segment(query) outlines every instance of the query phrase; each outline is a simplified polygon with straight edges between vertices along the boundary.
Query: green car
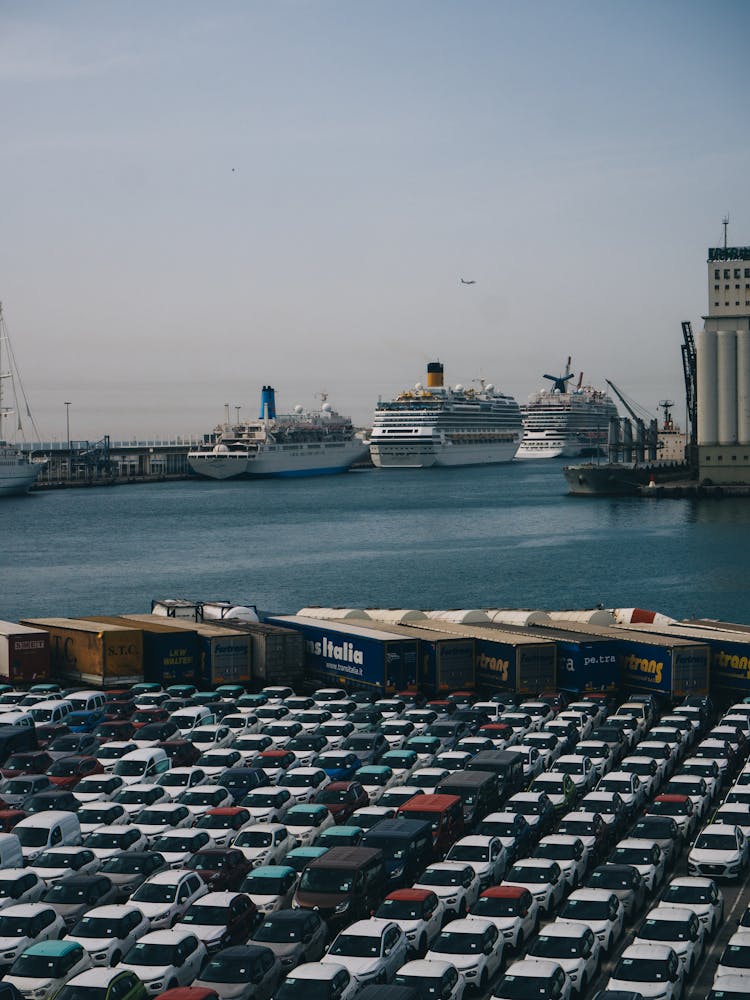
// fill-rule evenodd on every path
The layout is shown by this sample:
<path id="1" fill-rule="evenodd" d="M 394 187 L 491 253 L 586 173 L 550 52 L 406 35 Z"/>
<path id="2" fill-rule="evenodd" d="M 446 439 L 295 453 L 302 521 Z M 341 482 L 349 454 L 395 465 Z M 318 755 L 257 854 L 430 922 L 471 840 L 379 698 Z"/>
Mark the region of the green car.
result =
<path id="1" fill-rule="evenodd" d="M 284 859 L 285 864 L 293 868 L 296 872 L 301 873 L 312 861 L 326 853 L 331 848 L 316 846 L 311 847 L 302 847 L 296 848 L 289 852 Z"/>
<path id="2" fill-rule="evenodd" d="M 364 830 L 358 826 L 351 826 L 342 825 L 331 827 L 322 833 L 315 846 L 327 848 L 353 846 L 358 846 L 364 835 Z"/>
<path id="3" fill-rule="evenodd" d="M 130 970 L 123 970 L 116 967 L 96 967 L 83 972 L 74 977 L 55 995 L 54 1000 L 147 1000 L 148 994 L 145 986 L 137 975 Z"/>

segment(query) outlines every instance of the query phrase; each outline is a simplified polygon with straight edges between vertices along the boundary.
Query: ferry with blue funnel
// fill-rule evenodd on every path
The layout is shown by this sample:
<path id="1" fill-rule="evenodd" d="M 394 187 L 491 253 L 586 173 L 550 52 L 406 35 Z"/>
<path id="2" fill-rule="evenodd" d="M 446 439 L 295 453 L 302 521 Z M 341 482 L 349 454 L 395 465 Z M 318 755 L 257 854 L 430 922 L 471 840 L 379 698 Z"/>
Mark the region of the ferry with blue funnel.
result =
<path id="1" fill-rule="evenodd" d="M 338 414 L 327 401 L 326 393 L 321 393 L 321 410 L 311 413 L 298 404 L 291 414 L 276 414 L 274 387 L 264 386 L 262 390 L 260 411 L 258 420 L 230 423 L 228 406 L 225 422 L 217 426 L 207 438 L 206 447 L 188 452 L 188 464 L 193 472 L 203 477 L 222 480 L 239 478 L 312 476 L 342 473 L 367 455 L 369 444 L 354 428 L 350 418 Z"/>

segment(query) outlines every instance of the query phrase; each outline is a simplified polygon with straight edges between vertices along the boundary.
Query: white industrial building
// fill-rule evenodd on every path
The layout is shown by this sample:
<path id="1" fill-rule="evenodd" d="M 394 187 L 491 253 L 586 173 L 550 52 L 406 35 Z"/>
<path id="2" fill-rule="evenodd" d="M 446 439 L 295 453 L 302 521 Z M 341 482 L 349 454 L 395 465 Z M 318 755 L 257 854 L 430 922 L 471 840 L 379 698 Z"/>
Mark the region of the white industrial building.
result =
<path id="1" fill-rule="evenodd" d="M 697 335 L 697 421 L 699 480 L 722 484 L 737 483 L 750 484 L 750 247 L 725 247 L 708 250 L 708 313 L 704 318 L 704 328 Z"/>

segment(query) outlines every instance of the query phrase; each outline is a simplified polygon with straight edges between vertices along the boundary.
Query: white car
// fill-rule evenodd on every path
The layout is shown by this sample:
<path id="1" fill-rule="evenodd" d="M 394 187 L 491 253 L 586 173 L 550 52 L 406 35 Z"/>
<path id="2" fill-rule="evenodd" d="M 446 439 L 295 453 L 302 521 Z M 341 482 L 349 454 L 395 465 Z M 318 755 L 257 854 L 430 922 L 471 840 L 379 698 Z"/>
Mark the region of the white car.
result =
<path id="1" fill-rule="evenodd" d="M 449 1000 L 462 1000 L 466 986 L 465 979 L 451 962 L 434 960 L 428 961 L 417 959 L 407 963 L 398 970 L 394 981 L 396 985 L 410 987 L 416 990 L 420 996 L 427 996 Z"/>
<path id="2" fill-rule="evenodd" d="M 528 733 L 524 738 L 524 745 L 537 748 L 543 761 L 543 769 L 549 768 L 552 764 L 563 752 L 564 748 L 563 744 L 558 735 L 553 732 L 545 730 L 534 733 Z"/>
<path id="3" fill-rule="evenodd" d="M 710 824 L 700 833 L 688 855 L 688 871 L 690 875 L 732 879 L 743 877 L 749 862 L 749 852 L 748 841 L 738 827 Z"/>
<path id="4" fill-rule="evenodd" d="M 540 916 L 546 917 L 556 910 L 564 898 L 566 886 L 559 864 L 554 860 L 525 858 L 517 860 L 507 874 L 502 884 L 521 886 L 528 889 L 539 905 Z"/>
<path id="5" fill-rule="evenodd" d="M 369 806 L 363 807 L 355 811 L 350 817 L 348 821 L 349 825 L 357 826 L 366 831 L 379 822 L 384 819 L 392 819 L 396 818 L 396 809 L 392 807 L 377 805 L 379 806 Z"/>
<path id="6" fill-rule="evenodd" d="M 488 886 L 498 883 L 506 872 L 508 865 L 508 859 L 507 852 L 499 838 L 491 836 L 471 835 L 462 838 L 451 846 L 446 856 L 446 861 L 455 861 L 470 864 L 479 878 L 480 891 Z M 467 983 L 473 985 L 471 978 L 467 976 Z"/>
<path id="7" fill-rule="evenodd" d="M 224 786 L 212 784 L 201 784 L 186 790 L 177 797 L 176 802 L 187 807 L 193 818 L 193 822 L 198 818 L 213 809 L 229 807 L 234 804 L 233 796 Z"/>
<path id="8" fill-rule="evenodd" d="M 504 948 L 504 939 L 492 921 L 476 918 L 453 920 L 446 925 L 425 956 L 427 961 L 448 961 L 464 976 L 467 985 L 482 993 L 486 991 L 489 981 L 501 966 Z"/>
<path id="9" fill-rule="evenodd" d="M 633 945 L 626 948 L 618 962 L 611 977 L 606 985 L 606 989 L 614 991 L 630 991 L 638 993 L 646 1000 L 678 1000 L 682 995 L 684 983 L 684 974 L 677 956 L 673 949 L 667 945 Z"/>
<path id="10" fill-rule="evenodd" d="M 416 889 L 427 889 L 433 891 L 445 905 L 447 915 L 464 917 L 479 896 L 479 879 L 472 866 L 461 862 L 437 862 L 428 866 L 412 887 Z"/>
<path id="11" fill-rule="evenodd" d="M 33 872 L 49 884 L 60 880 L 69 876 L 73 873 L 79 875 L 96 873 L 101 865 L 101 861 L 89 847 L 58 847 L 48 848 L 41 852 L 26 869 Z"/>
<path id="12" fill-rule="evenodd" d="M 339 720 L 333 719 L 319 726 L 318 734 L 324 736 L 327 741 L 326 752 L 339 749 L 348 737 L 355 731 L 353 724 L 344 720 Z"/>
<path id="13" fill-rule="evenodd" d="M 234 743 L 236 736 L 235 732 L 229 727 L 223 724 L 200 726 L 191 731 L 186 738 L 196 745 L 203 752 L 212 749 L 217 749 L 230 746 Z"/>
<path id="14" fill-rule="evenodd" d="M 227 769 L 234 767 L 243 767 L 244 758 L 241 752 L 229 746 L 229 748 L 209 749 L 202 754 L 195 766 L 202 768 L 205 772 L 208 783 L 216 781 Z"/>
<path id="15" fill-rule="evenodd" d="M 285 816 L 285 825 L 290 834 L 295 838 L 298 846 L 314 846 L 321 834 L 335 825 L 334 817 L 323 804 L 310 804 L 308 805 L 298 805 L 291 808 Z"/>
<path id="16" fill-rule="evenodd" d="M 206 783 L 207 775 L 204 767 L 195 766 L 173 768 L 161 775 L 156 783 L 167 791 L 169 797 L 173 800 L 187 790 Z"/>
<path id="17" fill-rule="evenodd" d="M 572 986 L 578 997 L 585 995 L 587 988 L 595 979 L 599 968 L 601 948 L 600 941 L 591 928 L 582 923 L 558 920 L 543 927 L 537 937 L 531 944 L 526 953 L 526 958 L 530 960 L 556 961 L 561 965 Z"/>
<path id="18" fill-rule="evenodd" d="M 380 729 L 388 742 L 391 749 L 397 749 L 401 748 L 406 740 L 417 732 L 413 723 L 406 719 L 390 719 L 383 723 Z"/>
<path id="19" fill-rule="evenodd" d="M 465 751 L 451 750 L 453 751 L 444 751 L 436 755 L 433 762 L 433 765 L 447 770 L 451 773 L 465 769 L 466 765 L 471 759 L 472 755 Z"/>
<path id="20" fill-rule="evenodd" d="M 438 934 L 444 923 L 445 905 L 433 890 L 406 888 L 392 891 L 383 901 L 375 913 L 375 918 L 395 923 L 404 931 L 411 951 L 422 957 L 429 946 Z"/>
<path id="21" fill-rule="evenodd" d="M 228 806 L 209 810 L 199 817 L 192 829 L 206 831 L 214 843 L 214 847 L 228 847 L 240 831 L 254 825 L 254 820 L 248 811 L 244 807 Z"/>
<path id="22" fill-rule="evenodd" d="M 697 915 L 690 909 L 671 906 L 665 907 L 658 905 L 649 911 L 637 932 L 632 944 L 647 945 L 655 943 L 666 944 L 673 948 L 681 963 L 687 977 L 692 975 L 703 954 L 705 945 L 705 930 Z"/>
<path id="23" fill-rule="evenodd" d="M 750 835 L 750 804 L 738 802 L 731 803 L 725 802 L 716 811 L 711 820 L 712 824 L 735 826 L 739 827 L 743 834 L 746 840 Z"/>
<path id="24" fill-rule="evenodd" d="M 247 808 L 254 820 L 260 824 L 281 822 L 289 809 L 295 804 L 289 790 L 281 786 L 268 785 L 257 788 L 248 793 L 242 801 L 243 807 Z"/>
<path id="25" fill-rule="evenodd" d="M 199 974 L 208 954 L 205 945 L 191 932 L 171 930 L 150 931 L 137 941 L 126 957 L 117 967 L 129 969 L 136 973 L 145 986 L 148 993 L 154 995 L 176 987 L 190 985 Z"/>
<path id="26" fill-rule="evenodd" d="M 239 848 L 254 867 L 265 865 L 280 864 L 290 850 L 298 846 L 295 836 L 290 835 L 285 825 L 277 823 L 258 823 L 240 832 L 232 843 L 232 847 Z"/>
<path id="27" fill-rule="evenodd" d="M 359 983 L 342 964 L 332 962 L 316 962 L 301 964 L 290 972 L 276 994 L 279 1000 L 284 1000 L 288 986 L 288 998 L 296 998 L 309 992 L 310 997 L 326 997 L 338 1000 L 352 1000 L 359 989 Z"/>
<path id="28" fill-rule="evenodd" d="M 82 838 L 103 826 L 124 825 L 130 823 L 130 815 L 121 804 L 104 801 L 100 803 L 92 802 L 82 806 L 77 812 Z"/>
<path id="29" fill-rule="evenodd" d="M 576 889 L 582 882 L 588 865 L 589 855 L 581 838 L 574 835 L 555 834 L 546 836 L 539 841 L 533 857 L 556 861 L 560 868 L 564 881 L 569 889 Z"/>
<path id="30" fill-rule="evenodd" d="M 626 838 L 618 843 L 614 848 L 609 860 L 613 863 L 630 865 L 637 868 L 646 885 L 648 893 L 653 893 L 661 886 L 666 874 L 666 861 L 665 856 L 659 845 L 649 840 L 634 838 Z"/>
<path id="31" fill-rule="evenodd" d="M 247 894 L 256 906 L 259 912 L 264 915 L 280 910 L 290 908 L 299 877 L 298 873 L 289 866 L 281 865 L 279 866 L 261 866 L 254 869 L 247 874 L 240 886 L 242 892 Z"/>
<path id="32" fill-rule="evenodd" d="M 150 930 L 150 922 L 137 907 L 128 904 L 95 907 L 88 911 L 68 933 L 65 940 L 75 940 L 87 951 L 94 966 L 107 966 L 116 965 L 135 943 L 142 936 Z"/>
<path id="33" fill-rule="evenodd" d="M 149 841 L 169 829 L 180 829 L 193 826 L 194 822 L 194 817 L 186 805 L 169 801 L 144 808 L 134 817 L 131 828 L 139 830 Z"/>
<path id="34" fill-rule="evenodd" d="M 76 799 L 81 803 L 101 803 L 111 800 L 116 793 L 125 786 L 123 779 L 115 775 L 107 773 L 84 776 L 74 788 L 73 793 Z"/>
<path id="35" fill-rule="evenodd" d="M 96 750 L 96 756 L 104 769 L 110 774 L 118 761 L 127 754 L 138 749 L 137 745 L 132 741 L 111 741 L 104 744 Z M 80 785 L 88 779 L 84 777 L 79 784 Z M 124 786 L 127 783 L 121 779 Z M 78 786 L 76 786 L 76 792 L 78 792 Z"/>
<path id="36" fill-rule="evenodd" d="M 623 800 L 626 810 L 633 814 L 640 808 L 645 799 L 645 791 L 642 787 L 638 776 L 628 771 L 611 771 L 600 780 L 596 787 L 595 791 L 618 792 Z"/>
<path id="37" fill-rule="evenodd" d="M 530 960 L 525 959 L 517 961 L 510 965 L 495 987 L 493 993 L 493 1000 L 527 1000 L 527 998 L 539 998 L 539 1000 L 571 1000 L 571 983 L 561 965 L 555 961 Z"/>
<path id="38" fill-rule="evenodd" d="M 399 780 L 391 767 L 374 765 L 365 765 L 356 771 L 352 780 L 360 782 L 368 796 L 370 805 L 377 805 L 383 794 L 392 787 L 403 784 L 403 781 Z"/>
<path id="39" fill-rule="evenodd" d="M 161 871 L 151 876 L 138 887 L 130 898 L 130 903 L 135 906 L 150 920 L 152 929 L 168 928 L 181 918 L 193 902 L 208 892 L 207 886 L 196 872 L 184 869 Z"/>
<path id="40" fill-rule="evenodd" d="M 713 879 L 689 876 L 672 879 L 664 891 L 660 905 L 661 909 L 672 906 L 691 910 L 697 915 L 703 926 L 708 937 L 713 937 L 724 919 L 724 898 Z"/>
<path id="41" fill-rule="evenodd" d="M 182 918 L 174 925 L 174 929 L 196 935 L 206 947 L 208 954 L 212 955 L 232 941 L 226 920 L 230 919 L 230 911 L 234 910 L 238 915 L 251 909 L 252 905 L 244 894 L 228 891 L 209 892 L 192 903 Z"/>
<path id="42" fill-rule="evenodd" d="M 413 786 L 420 787 L 428 793 L 434 792 L 439 783 L 450 776 L 451 772 L 444 768 L 426 767 L 415 770 L 411 776 L 410 780 Z"/>
<path id="43" fill-rule="evenodd" d="M 330 784 L 331 780 L 321 768 L 313 767 L 299 767 L 285 773 L 276 787 L 288 789 L 293 801 L 291 805 L 312 802 L 318 792 Z"/>
<path id="44" fill-rule="evenodd" d="M 155 838 L 151 845 L 151 849 L 160 854 L 171 868 L 181 868 L 192 855 L 202 849 L 211 849 L 218 846 L 211 836 L 210 831 L 193 827 L 174 830 L 168 829 Z"/>
<path id="45" fill-rule="evenodd" d="M 636 775 L 639 779 L 647 800 L 657 793 L 663 782 L 663 777 L 659 771 L 657 762 L 654 758 L 634 755 L 625 757 L 618 766 L 619 771 L 626 771 Z"/>
<path id="46" fill-rule="evenodd" d="M 38 943 L 23 952 L 13 963 L 9 972 L 3 976 L 3 981 L 18 990 L 18 994 L 26 998 L 47 998 L 55 996 L 63 985 L 70 979 L 91 967 L 91 961 L 87 952 L 76 942 L 66 940 L 51 951 L 48 943 Z"/>
<path id="47" fill-rule="evenodd" d="M 50 905 L 41 902 L 17 904 L 6 908 L 0 911 L 0 953 L 4 965 L 9 965 L 23 952 L 34 943 L 62 938 L 66 930 L 65 921 Z"/>
<path id="48" fill-rule="evenodd" d="M 148 839 L 137 827 L 125 825 L 101 826 L 86 837 L 83 846 L 91 850 L 96 857 L 102 861 L 128 851 L 144 851 L 148 849 Z"/>
<path id="49" fill-rule="evenodd" d="M 693 804 L 694 810 L 700 822 L 706 818 L 711 805 L 711 799 L 706 781 L 701 776 L 678 773 L 672 777 L 663 790 L 665 794 L 684 794 L 689 796 Z M 727 803 L 733 801 L 731 790 L 726 799 Z"/>
<path id="50" fill-rule="evenodd" d="M 360 987 L 377 982 L 390 982 L 398 969 L 405 964 L 408 956 L 408 942 L 402 929 L 395 923 L 371 919 L 358 921 L 352 924 L 336 937 L 321 962 L 344 966 Z"/>
<path id="51" fill-rule="evenodd" d="M 581 753 L 573 753 L 560 756 L 552 766 L 550 773 L 564 773 L 569 775 L 574 782 L 578 796 L 582 796 L 592 790 L 598 779 L 599 775 L 590 757 Z"/>
<path id="52" fill-rule="evenodd" d="M 679 773 L 701 776 L 705 779 L 709 796 L 712 801 L 716 799 L 720 792 L 722 778 L 717 762 L 708 758 L 692 757 L 683 761 Z M 748 777 L 750 781 L 750 772 L 747 772 Z M 738 783 L 742 776 L 742 773 L 738 778 Z"/>
<path id="53" fill-rule="evenodd" d="M 722 981 L 731 976 L 741 976 L 745 981 L 746 987 L 750 992 L 750 930 L 741 928 L 730 937 L 723 951 L 714 975 L 714 989 L 721 989 Z"/>
<path id="54" fill-rule="evenodd" d="M 0 869 L 0 910 L 4 910 L 8 907 L 21 904 L 38 902 L 46 891 L 47 885 L 39 875 L 27 869 Z"/>
<path id="55" fill-rule="evenodd" d="M 624 919 L 624 908 L 622 902 L 615 893 L 605 889 L 591 889 L 586 888 L 576 890 L 570 895 L 557 919 L 562 922 L 581 922 L 595 933 L 605 954 L 609 954 L 623 931 Z"/>
<path id="56" fill-rule="evenodd" d="M 301 723 L 295 719 L 290 718 L 273 722 L 264 726 L 262 732 L 271 738 L 273 749 L 284 749 L 288 743 L 303 731 Z"/>
<path id="57" fill-rule="evenodd" d="M 154 784 L 141 783 L 123 788 L 114 795 L 112 801 L 121 804 L 132 818 L 144 808 L 161 803 L 170 803 L 171 798 L 166 789 Z"/>
<path id="58" fill-rule="evenodd" d="M 491 920 L 504 940 L 505 946 L 515 954 L 522 953 L 525 942 L 533 936 L 539 926 L 539 905 L 529 890 L 521 886 L 501 885 L 490 887 L 484 891 L 470 910 L 467 919 Z"/>

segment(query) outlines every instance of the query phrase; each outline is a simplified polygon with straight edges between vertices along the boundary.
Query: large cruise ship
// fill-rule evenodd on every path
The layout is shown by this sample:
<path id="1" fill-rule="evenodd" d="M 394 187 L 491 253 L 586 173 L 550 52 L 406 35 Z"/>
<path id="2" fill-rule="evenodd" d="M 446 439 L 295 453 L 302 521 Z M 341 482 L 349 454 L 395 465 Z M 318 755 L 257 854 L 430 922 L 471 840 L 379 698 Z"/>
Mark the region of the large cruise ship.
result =
<path id="1" fill-rule="evenodd" d="M 365 457 L 368 449 L 368 442 L 357 435 L 350 419 L 335 412 L 322 393 L 322 405 L 317 413 L 307 413 L 300 405 L 290 414 L 276 414 L 274 388 L 265 385 L 262 390 L 259 420 L 232 424 L 227 410 L 226 421 L 215 428 L 205 447 L 188 452 L 188 464 L 196 474 L 213 479 L 227 479 L 251 477 L 284 477 L 332 474 L 346 471 L 357 461 Z"/>
<path id="2" fill-rule="evenodd" d="M 495 390 L 494 386 L 480 381 L 478 389 L 456 386 L 452 389 L 443 385 L 443 365 L 437 361 L 427 365 L 427 386 L 417 383 L 414 389 L 401 393 L 393 401 L 377 403 L 370 440 L 370 453 L 374 465 L 383 468 L 414 468 L 504 463 L 513 460 L 520 442 L 522 430 L 520 409 L 516 400 Z"/>
<path id="3" fill-rule="evenodd" d="M 44 462 L 32 462 L 29 457 L 12 443 L 4 440 L 4 425 L 14 413 L 18 413 L 18 399 L 12 407 L 5 407 L 3 396 L 4 383 L 9 382 L 14 399 L 18 391 L 23 392 L 15 365 L 14 358 L 2 313 L 2 306 L 0 302 L 0 497 L 20 495 L 28 492 L 44 466 Z M 28 402 L 25 407 L 28 413 Z M 3 370 L 6 363 L 7 369 Z"/>
<path id="4" fill-rule="evenodd" d="M 518 459 L 536 459 L 561 457 L 594 456 L 606 453 L 610 418 L 618 416 L 617 408 L 609 395 L 588 385 L 582 385 L 582 373 L 577 387 L 570 390 L 569 383 L 574 376 L 570 369 L 571 358 L 568 358 L 565 373 L 559 376 L 546 375 L 542 376 L 552 382 L 552 386 L 531 394 L 528 403 L 521 407 L 523 422 L 523 439 L 516 455 Z"/>

